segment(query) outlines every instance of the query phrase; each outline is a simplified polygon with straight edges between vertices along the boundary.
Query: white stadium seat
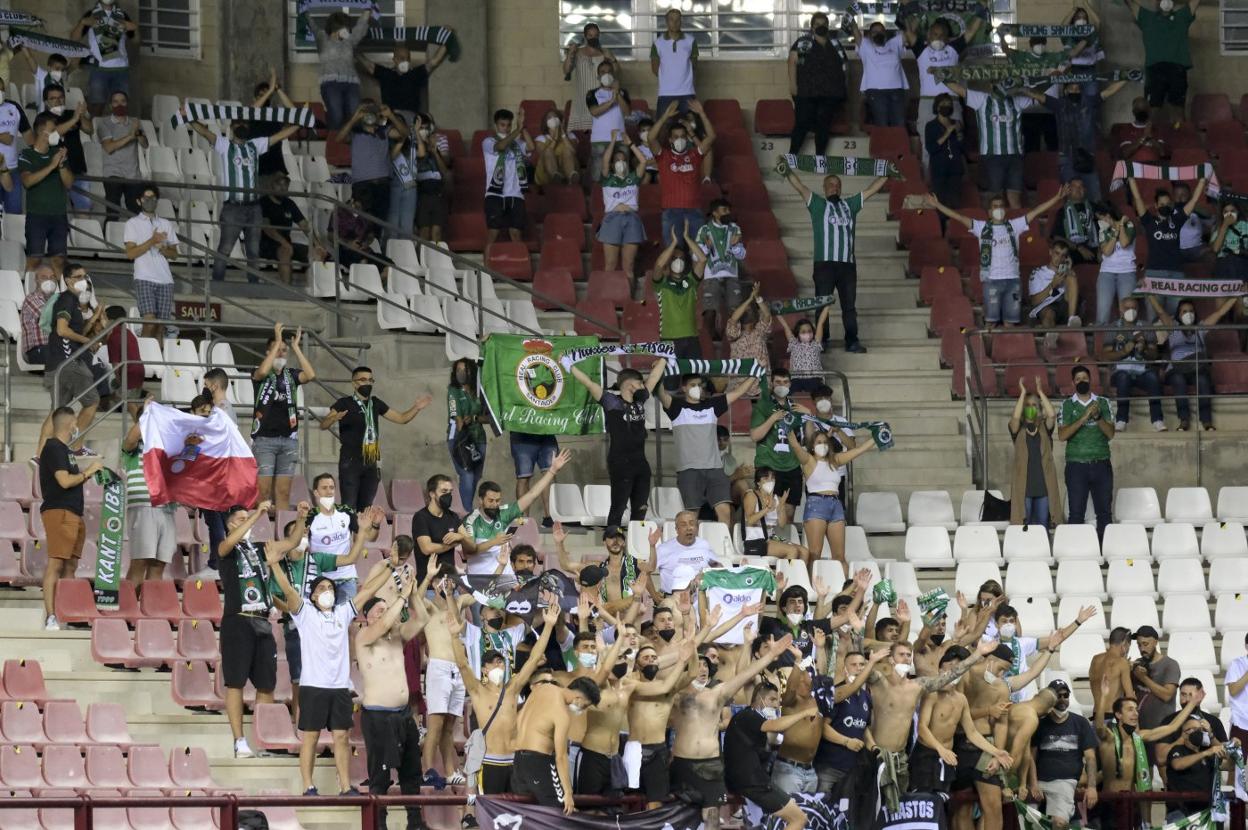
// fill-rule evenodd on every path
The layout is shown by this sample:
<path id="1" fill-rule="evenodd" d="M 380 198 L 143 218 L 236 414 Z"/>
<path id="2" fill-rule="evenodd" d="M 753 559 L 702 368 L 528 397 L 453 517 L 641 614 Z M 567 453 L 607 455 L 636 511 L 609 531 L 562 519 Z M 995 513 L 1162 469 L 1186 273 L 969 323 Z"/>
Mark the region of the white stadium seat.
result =
<path id="1" fill-rule="evenodd" d="M 1055 680 L 1062 680 L 1071 690 L 1071 695 L 1069 703 L 1069 711 L 1082 716 L 1091 716 L 1090 704 L 1086 707 L 1079 698 L 1079 694 L 1076 688 L 1074 679 L 1069 672 L 1058 669 L 1047 668 L 1042 673 L 1039 682 L 1039 687 L 1043 688 Z"/>
<path id="2" fill-rule="evenodd" d="M 1184 522 L 1194 524 L 1202 524 L 1213 519 L 1212 507 L 1208 491 L 1203 487 L 1175 487 L 1168 490 L 1165 505 L 1165 519 L 1166 523 Z"/>
<path id="3" fill-rule="evenodd" d="M 980 586 L 987 580 L 1001 581 L 1001 573 L 999 568 L 995 563 L 985 562 L 966 562 L 958 564 L 955 577 L 955 591 L 960 592 L 970 601 L 975 597 Z"/>
<path id="4" fill-rule="evenodd" d="M 1109 629 L 1101 598 L 1094 596 L 1082 596 L 1075 594 L 1061 595 L 1058 606 L 1056 619 L 1064 626 L 1074 619 L 1083 607 L 1092 607 L 1096 613 L 1077 629 L 1080 634 L 1094 634 L 1100 636 L 1106 635 Z"/>
<path id="5" fill-rule="evenodd" d="M 478 332 L 476 328 L 476 318 L 475 309 L 467 303 L 459 300 L 444 300 L 443 311 L 446 322 L 446 330 L 445 341 L 447 358 L 453 361 L 461 358 L 478 359 L 480 352 Z"/>
<path id="6" fill-rule="evenodd" d="M 1047 563 L 1051 558 L 1048 532 L 1039 526 L 1010 525 L 1005 532 L 1003 550 L 1006 561 L 1011 562 L 1022 560 L 1039 560 Z"/>
<path id="7" fill-rule="evenodd" d="M 1201 708 L 1210 715 L 1216 716 L 1221 712 L 1222 704 L 1217 693 L 1218 686 L 1212 672 L 1207 668 L 1189 666 L 1183 659 L 1174 658 L 1180 663 L 1182 678 L 1193 677 L 1201 682 L 1202 688 L 1206 691 L 1206 695 L 1201 704 Z"/>
<path id="8" fill-rule="evenodd" d="M 1011 600 L 1011 604 L 1018 613 L 1019 628 L 1027 636 L 1044 636 L 1055 630 L 1054 613 L 1051 598 L 1042 596 L 1026 596 Z"/>
<path id="9" fill-rule="evenodd" d="M 441 303 L 436 298 L 423 295 L 409 297 L 408 306 L 412 313 L 408 320 L 406 328 L 409 332 L 429 334 L 445 330 L 446 323 Z"/>
<path id="10" fill-rule="evenodd" d="M 845 555 L 847 563 L 858 560 L 871 560 L 875 558 L 871 552 L 866 531 L 860 525 L 847 525 L 845 529 Z"/>
<path id="11" fill-rule="evenodd" d="M 599 526 L 606 526 L 611 500 L 611 485 L 601 484 L 586 484 L 583 491 L 583 502 L 588 516 L 592 517 L 591 525 Z M 628 512 L 626 508 L 623 521 L 627 521 Z"/>
<path id="12" fill-rule="evenodd" d="M 1114 521 L 1123 524 L 1138 524 L 1150 528 L 1162 522 L 1161 508 L 1156 490 L 1151 487 L 1127 487 L 1117 489 L 1114 502 Z"/>
<path id="13" fill-rule="evenodd" d="M 1143 525 L 1135 524 L 1112 524 L 1106 527 L 1102 543 L 1102 553 L 1106 562 L 1118 559 L 1126 559 L 1150 561 L 1151 555 L 1147 531 Z"/>
<path id="14" fill-rule="evenodd" d="M 1109 563 L 1106 582 L 1106 589 L 1110 596 L 1115 598 L 1124 594 L 1144 594 L 1155 595 L 1156 591 L 1151 565 L 1147 560 L 1114 560 Z"/>
<path id="15" fill-rule="evenodd" d="M 714 551 L 721 557 L 721 563 L 730 564 L 736 560 L 738 553 L 735 548 L 730 530 L 727 526 L 719 522 L 699 522 L 698 536 L 705 539 Z"/>
<path id="16" fill-rule="evenodd" d="M 911 526 L 939 526 L 953 532 L 958 526 L 951 498 L 947 492 L 942 490 L 912 491 L 908 501 L 906 515 L 907 524 Z"/>
<path id="17" fill-rule="evenodd" d="M 1221 521 L 1231 521 L 1248 522 L 1248 486 L 1224 486 L 1219 489 L 1217 505 L 1217 518 Z"/>
<path id="18" fill-rule="evenodd" d="M 155 338 L 145 337 L 136 337 L 139 347 L 139 358 L 143 361 L 145 372 L 145 377 L 157 379 L 163 378 L 165 372 L 164 359 L 159 341 Z"/>
<path id="19" fill-rule="evenodd" d="M 879 563 L 873 560 L 856 560 L 850 559 L 847 575 L 847 578 L 852 578 L 860 570 L 867 570 L 871 572 L 870 584 L 868 586 L 868 594 L 876 582 L 881 581 L 881 569 Z"/>
<path id="20" fill-rule="evenodd" d="M 1248 628 L 1242 629 L 1226 629 L 1221 631 L 1220 665 L 1223 670 L 1227 669 L 1238 658 L 1244 656 L 1248 651 L 1245 646 L 1245 640 L 1248 636 Z"/>
<path id="21" fill-rule="evenodd" d="M 916 596 L 922 594 L 915 569 L 911 563 L 898 561 L 888 561 L 886 565 L 885 573 L 892 583 L 895 590 L 899 595 L 908 596 Z M 828 587 L 835 591 L 840 589 L 840 583 L 835 584 L 829 583 Z"/>
<path id="22" fill-rule="evenodd" d="M 1174 593 L 1205 593 L 1206 587 L 1203 564 L 1199 558 L 1185 558 L 1183 559 L 1167 559 L 1160 562 L 1157 580 L 1157 590 L 1163 595 Z"/>
<path id="23" fill-rule="evenodd" d="M 1219 593 L 1229 593 L 1248 592 L 1248 559 L 1234 558 L 1218 558 L 1211 562 L 1209 568 L 1208 584 Z"/>
<path id="24" fill-rule="evenodd" d="M 633 520 L 628 523 L 627 537 L 628 553 L 638 560 L 650 558 L 649 534 L 659 526 L 655 521 L 648 519 L 643 521 Z"/>
<path id="25" fill-rule="evenodd" d="M 1105 641 L 1101 635 L 1078 632 L 1063 642 L 1059 654 L 1061 668 L 1070 674 L 1072 678 L 1083 679 L 1088 678 L 1088 668 L 1093 657 L 1105 651 Z"/>
<path id="26" fill-rule="evenodd" d="M 961 526 L 986 524 L 1000 531 L 1005 530 L 1009 525 L 1009 521 L 989 522 L 984 522 L 980 519 L 984 500 L 984 490 L 968 490 L 963 492 L 959 512 Z M 1002 492 L 998 490 L 990 490 L 989 492 L 998 498 L 1003 498 Z"/>
<path id="27" fill-rule="evenodd" d="M 1152 595 L 1134 595 L 1124 594 L 1114 595 L 1111 589 L 1113 600 L 1110 613 L 1110 622 L 1113 627 L 1125 627 L 1135 631 L 1140 627 L 1146 625 L 1161 630 L 1161 626 L 1155 599 Z"/>
<path id="28" fill-rule="evenodd" d="M 385 293 L 375 304 L 378 326 L 386 330 L 407 330 L 408 324 L 412 317 L 405 297 L 397 294 Z"/>
<path id="29" fill-rule="evenodd" d="M 900 533 L 906 531 L 906 524 L 903 520 L 899 498 L 894 491 L 860 493 L 856 497 L 856 522 L 868 533 Z"/>
<path id="30" fill-rule="evenodd" d="M 1054 532 L 1052 547 L 1055 560 L 1060 562 L 1067 560 L 1086 560 L 1099 561 L 1101 557 L 1101 545 L 1094 526 L 1083 524 L 1063 524 L 1057 526 Z"/>
<path id="31" fill-rule="evenodd" d="M 1216 597 L 1216 602 L 1214 614 L 1214 625 L 1220 632 L 1232 629 L 1248 629 L 1248 594 L 1218 593 Z"/>
<path id="32" fill-rule="evenodd" d="M 1199 547 L 1194 527 L 1188 522 L 1159 525 L 1153 529 L 1151 548 L 1154 560 L 1159 561 L 1171 558 L 1199 558 Z"/>
<path id="33" fill-rule="evenodd" d="M 1003 560 L 1001 553 L 1001 547 L 997 532 L 993 527 L 986 525 L 957 527 L 953 543 L 953 555 L 957 561 L 989 561 L 1001 564 Z"/>
<path id="34" fill-rule="evenodd" d="M 799 585 L 806 589 L 808 597 L 814 597 L 814 588 L 805 564 L 801 559 L 793 560 L 778 560 L 776 567 L 777 574 L 784 574 L 786 579 L 786 586 Z"/>
<path id="35" fill-rule="evenodd" d="M 940 568 L 949 567 L 955 564 L 950 543 L 948 531 L 943 527 L 921 527 L 911 526 L 906 530 L 905 547 L 905 559 L 917 567 L 926 568 Z"/>
<path id="36" fill-rule="evenodd" d="M 1089 560 L 1067 560 L 1058 563 L 1055 588 L 1059 598 L 1068 594 L 1081 595 L 1094 595 L 1104 599 L 1106 595 L 1100 563 Z"/>
<path id="37" fill-rule="evenodd" d="M 1172 631 L 1169 635 L 1165 650 L 1168 655 L 1172 655 L 1181 665 L 1185 672 L 1191 669 L 1215 670 L 1219 667 L 1212 638 L 1208 631 Z"/>
<path id="38" fill-rule="evenodd" d="M 1209 631 L 1211 627 L 1206 597 L 1204 593 L 1187 594 L 1172 593 L 1165 595 L 1163 602 L 1162 619 L 1165 630 L 1172 632 L 1177 631 Z"/>
<path id="39" fill-rule="evenodd" d="M 1006 581 L 1004 587 L 1007 596 L 1011 597 L 1011 604 L 1017 606 L 1013 599 L 1017 597 L 1036 597 L 1053 598 L 1055 595 L 1052 576 L 1047 562 L 1031 560 L 1008 563 L 1004 574 Z"/>
<path id="40" fill-rule="evenodd" d="M 556 483 L 550 486 L 550 508 L 551 516 L 554 520 L 566 523 L 574 523 L 578 524 L 587 523 L 589 518 L 583 501 L 580 488 L 573 484 L 566 484 Z"/>
<path id="41" fill-rule="evenodd" d="M 838 561 L 827 559 L 815 559 L 812 564 L 812 580 L 821 580 L 834 591 L 838 591 L 847 578 L 844 566 Z"/>
<path id="42" fill-rule="evenodd" d="M 1208 523 L 1203 527 L 1201 535 L 1201 556 L 1207 561 L 1225 557 L 1248 557 L 1248 539 L 1245 535 L 1244 527 L 1239 521 L 1224 521 L 1222 522 Z"/>

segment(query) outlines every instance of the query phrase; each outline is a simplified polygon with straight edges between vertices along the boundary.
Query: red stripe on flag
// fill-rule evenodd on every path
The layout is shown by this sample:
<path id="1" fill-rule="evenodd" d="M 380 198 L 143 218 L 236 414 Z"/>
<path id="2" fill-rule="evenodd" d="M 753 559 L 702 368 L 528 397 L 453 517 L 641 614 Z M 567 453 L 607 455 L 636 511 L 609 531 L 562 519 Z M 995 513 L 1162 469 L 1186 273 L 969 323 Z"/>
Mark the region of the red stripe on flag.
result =
<path id="1" fill-rule="evenodd" d="M 253 506 L 258 501 L 257 466 L 254 457 L 212 457 L 201 454 L 179 472 L 173 472 L 172 466 L 177 457 L 168 455 L 163 449 L 155 448 L 143 453 L 143 470 L 153 506 L 175 502 L 190 507 L 219 511 L 225 510 L 234 505 Z"/>

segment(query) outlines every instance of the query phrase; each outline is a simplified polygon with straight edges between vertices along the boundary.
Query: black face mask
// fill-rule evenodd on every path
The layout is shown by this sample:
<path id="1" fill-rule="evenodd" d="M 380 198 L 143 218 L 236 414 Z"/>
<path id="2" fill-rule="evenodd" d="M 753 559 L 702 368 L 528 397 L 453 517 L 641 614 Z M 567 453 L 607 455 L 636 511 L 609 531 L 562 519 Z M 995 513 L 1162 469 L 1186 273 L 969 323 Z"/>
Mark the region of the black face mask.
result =
<path id="1" fill-rule="evenodd" d="M 503 628 L 505 623 L 505 617 L 497 617 L 486 620 L 486 626 L 494 630 L 499 630 Z"/>
<path id="2" fill-rule="evenodd" d="M 1142 124 L 1148 122 L 1150 114 L 1147 110 L 1142 110 L 1138 111 L 1133 111 L 1133 116 L 1136 121 Z"/>
<path id="3" fill-rule="evenodd" d="M 1129 736 L 1132 736 L 1135 732 L 1137 727 L 1132 726 L 1122 723 L 1121 726 L 1122 730 Z"/>
<path id="4" fill-rule="evenodd" d="M 361 398 L 369 398 L 373 389 L 373 384 L 365 384 L 358 387 L 357 392 Z"/>
<path id="5" fill-rule="evenodd" d="M 825 25 L 819 25 L 814 28 L 814 34 L 819 37 L 827 37 L 829 33 L 829 26 Z"/>
<path id="6" fill-rule="evenodd" d="M 531 569 L 524 569 L 520 570 L 516 570 L 514 575 L 518 578 L 528 580 L 526 579 L 531 579 L 534 575 L 534 571 Z"/>
<path id="7" fill-rule="evenodd" d="M 708 679 L 714 678 L 716 674 L 718 669 L 718 665 L 714 663 L 708 663 Z"/>
<path id="8" fill-rule="evenodd" d="M 652 680 L 657 676 L 659 669 L 658 664 L 650 664 L 640 668 L 640 672 L 644 679 L 648 681 Z"/>
<path id="9" fill-rule="evenodd" d="M 621 679 L 626 675 L 628 668 L 626 663 L 617 663 L 612 668 L 612 673 L 617 679 Z"/>
<path id="10" fill-rule="evenodd" d="M 233 130 L 234 137 L 241 141 L 246 141 L 250 136 L 250 129 L 246 126 L 241 125 Z"/>
<path id="11" fill-rule="evenodd" d="M 826 200 L 831 203 L 839 203 L 841 200 L 841 196 L 838 194 L 834 194 L 826 196 Z"/>
<path id="12" fill-rule="evenodd" d="M 883 46 L 886 42 L 887 38 L 886 34 L 881 32 L 882 33 L 876 33 L 871 36 L 872 42 L 878 46 Z"/>
<path id="13" fill-rule="evenodd" d="M 1075 384 L 1075 391 L 1080 395 L 1085 395 L 1089 393 L 1090 389 L 1090 381 L 1080 381 Z"/>
<path id="14" fill-rule="evenodd" d="M 437 496 L 437 502 L 439 506 L 443 511 L 451 509 L 453 498 L 453 494 L 449 493 L 445 493 Z"/>
<path id="15" fill-rule="evenodd" d="M 632 399 L 635 404 L 643 404 L 649 399 L 649 394 L 647 390 L 643 389 L 638 389 L 632 394 Z"/>
<path id="16" fill-rule="evenodd" d="M 674 637 L 676 633 L 674 629 L 667 629 L 669 630 L 657 631 L 658 636 L 666 642 L 671 642 Z"/>
<path id="17" fill-rule="evenodd" d="M 932 644 L 938 646 L 942 644 L 945 639 L 945 635 L 941 634 L 932 634 L 929 638 Z"/>
<path id="18" fill-rule="evenodd" d="M 1081 92 L 1074 92 L 1072 93 L 1066 93 L 1066 98 L 1069 102 L 1076 103 L 1080 101 L 1081 97 Z"/>
<path id="19" fill-rule="evenodd" d="M 1158 207 L 1158 211 L 1159 215 L 1164 216 L 1169 216 L 1173 213 L 1174 207 L 1168 204 Z"/>
<path id="20" fill-rule="evenodd" d="M 953 112 L 953 106 L 943 106 L 938 109 L 938 114 L 948 117 L 952 116 Z"/>
<path id="21" fill-rule="evenodd" d="M 600 38 L 598 37 L 586 38 L 586 44 L 588 47 L 596 49 L 600 47 Z"/>

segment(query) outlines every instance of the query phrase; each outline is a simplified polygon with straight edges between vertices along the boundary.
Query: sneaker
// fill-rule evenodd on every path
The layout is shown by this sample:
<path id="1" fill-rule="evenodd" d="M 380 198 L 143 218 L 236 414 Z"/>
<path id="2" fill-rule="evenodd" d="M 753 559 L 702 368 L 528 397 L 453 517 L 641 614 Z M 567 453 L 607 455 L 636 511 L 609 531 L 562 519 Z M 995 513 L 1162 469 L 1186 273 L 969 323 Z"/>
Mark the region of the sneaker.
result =
<path id="1" fill-rule="evenodd" d="M 1202 423 L 1202 430 L 1207 432 L 1212 431 L 1216 431 L 1216 429 L 1211 422 Z"/>
<path id="2" fill-rule="evenodd" d="M 347 789 L 339 793 L 340 797 L 356 796 L 360 796 L 361 794 L 360 790 L 356 786 L 351 786 Z"/>
<path id="3" fill-rule="evenodd" d="M 865 354 L 869 350 L 859 342 L 854 343 L 846 346 L 844 350 L 848 353 L 852 353 Z"/>
<path id="4" fill-rule="evenodd" d="M 314 786 L 308 788 L 303 792 L 303 796 L 308 797 L 314 797 L 319 796 L 319 790 Z"/>
<path id="5" fill-rule="evenodd" d="M 461 785 L 467 782 L 466 776 L 463 770 L 457 769 L 446 779 L 446 783 L 450 785 Z"/>
<path id="6" fill-rule="evenodd" d="M 236 740 L 234 744 L 234 757 L 238 759 L 253 758 L 255 754 L 249 745 L 247 739 L 244 737 Z"/>
<path id="7" fill-rule="evenodd" d="M 1082 326 L 1082 321 L 1080 315 L 1071 315 L 1068 319 L 1068 327 L 1076 328 Z"/>
<path id="8" fill-rule="evenodd" d="M 1125 432 L 1128 426 L 1128 422 L 1122 421 L 1115 421 L 1115 428 L 1116 432 Z"/>
<path id="9" fill-rule="evenodd" d="M 422 782 L 423 786 L 427 786 L 432 787 L 437 790 L 443 790 L 447 785 L 447 779 L 442 776 L 434 769 L 429 769 L 425 774 Z"/>
<path id="10" fill-rule="evenodd" d="M 1187 420 L 1181 420 L 1177 428 L 1177 431 L 1184 432 L 1189 431 L 1190 427 L 1190 422 Z"/>
<path id="11" fill-rule="evenodd" d="M 59 622 L 54 614 L 52 615 L 48 615 L 45 620 L 44 631 L 57 631 L 61 630 Z"/>
<path id="12" fill-rule="evenodd" d="M 460 827 L 464 830 L 472 830 L 479 827 L 478 823 L 473 814 L 469 813 L 462 818 Z"/>
<path id="13" fill-rule="evenodd" d="M 1152 421 L 1152 425 L 1155 431 L 1159 432 L 1163 432 L 1167 431 L 1167 427 L 1164 421 L 1160 420 Z"/>
<path id="14" fill-rule="evenodd" d="M 543 529 L 553 529 L 553 520 L 551 516 L 545 516 L 542 520 L 541 525 Z"/>
<path id="15" fill-rule="evenodd" d="M 1046 350 L 1054 350 L 1058 344 L 1058 333 L 1052 331 L 1045 334 L 1043 343 Z"/>

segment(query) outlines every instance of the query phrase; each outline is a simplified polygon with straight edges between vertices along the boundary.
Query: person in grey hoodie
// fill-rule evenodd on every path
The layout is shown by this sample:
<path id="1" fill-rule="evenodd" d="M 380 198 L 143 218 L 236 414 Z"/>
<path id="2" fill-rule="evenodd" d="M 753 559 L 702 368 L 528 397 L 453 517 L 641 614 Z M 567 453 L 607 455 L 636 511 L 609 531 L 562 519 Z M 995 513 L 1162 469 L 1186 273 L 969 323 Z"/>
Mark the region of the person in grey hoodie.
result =
<path id="1" fill-rule="evenodd" d="M 349 16 L 342 12 L 335 12 L 327 18 L 323 29 L 315 30 L 316 43 L 320 58 L 320 89 L 326 112 L 328 129 L 337 130 L 356 111 L 360 102 L 360 80 L 355 66 L 354 51 L 366 35 L 372 10 L 366 10 L 353 23 Z"/>

